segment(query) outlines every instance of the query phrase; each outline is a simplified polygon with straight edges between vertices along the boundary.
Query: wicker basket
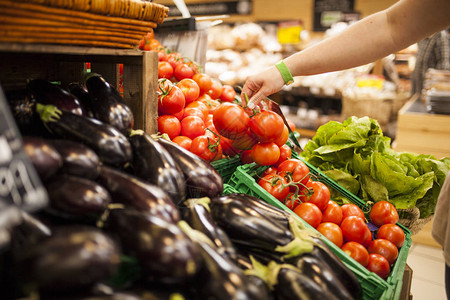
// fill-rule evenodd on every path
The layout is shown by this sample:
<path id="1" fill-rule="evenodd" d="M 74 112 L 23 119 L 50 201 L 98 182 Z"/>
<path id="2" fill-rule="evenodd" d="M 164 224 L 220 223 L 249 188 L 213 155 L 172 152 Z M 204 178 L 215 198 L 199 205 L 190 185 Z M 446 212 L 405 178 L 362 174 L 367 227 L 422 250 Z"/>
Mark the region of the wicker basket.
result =
<path id="1" fill-rule="evenodd" d="M 0 0 L 0 9 L 2 13 L 0 20 L 0 42 L 77 45 L 101 47 L 124 48 L 136 48 L 140 40 L 149 32 L 163 22 L 168 12 L 168 7 L 146 1 L 134 0 L 116 0 L 112 1 L 104 0 L 25 0 L 18 1 L 10 0 Z"/>
<path id="2" fill-rule="evenodd" d="M 398 209 L 398 211 L 400 218 L 398 222 L 410 230 L 412 235 L 418 234 L 417 233 L 421 230 L 422 230 L 425 225 L 432 220 L 433 215 L 430 216 L 426 218 L 420 218 L 420 212 L 418 208 L 416 207 L 412 207 L 414 208 L 404 209 Z"/>

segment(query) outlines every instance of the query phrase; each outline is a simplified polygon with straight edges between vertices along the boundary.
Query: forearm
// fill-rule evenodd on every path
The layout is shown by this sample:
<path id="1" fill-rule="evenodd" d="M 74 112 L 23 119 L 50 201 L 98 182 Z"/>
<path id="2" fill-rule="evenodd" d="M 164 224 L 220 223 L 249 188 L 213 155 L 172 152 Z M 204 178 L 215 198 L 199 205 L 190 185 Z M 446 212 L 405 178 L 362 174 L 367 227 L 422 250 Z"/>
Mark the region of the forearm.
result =
<path id="1" fill-rule="evenodd" d="M 436 31 L 443 29 L 450 24 L 449 5 L 450 1 L 444 0 L 425 1 L 421 0 L 402 0 L 387 10 L 374 14 L 356 23 L 340 34 L 329 38 L 316 45 L 295 54 L 285 59 L 287 65 L 294 76 L 310 75 L 350 68 L 369 63 L 402 49 L 422 39 Z"/>

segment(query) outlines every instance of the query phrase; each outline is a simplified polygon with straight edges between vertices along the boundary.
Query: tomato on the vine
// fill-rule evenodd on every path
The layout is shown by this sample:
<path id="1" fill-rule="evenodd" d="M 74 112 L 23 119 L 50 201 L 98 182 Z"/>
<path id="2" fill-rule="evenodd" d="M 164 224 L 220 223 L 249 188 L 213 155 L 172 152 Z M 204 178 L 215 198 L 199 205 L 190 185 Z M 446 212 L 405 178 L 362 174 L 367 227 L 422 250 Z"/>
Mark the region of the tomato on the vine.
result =
<path id="1" fill-rule="evenodd" d="M 172 78 L 172 77 L 174 73 L 173 67 L 167 62 L 165 61 L 161 61 L 159 62 L 158 63 L 158 78 L 164 78 L 168 79 Z"/>
<path id="2" fill-rule="evenodd" d="M 181 54 L 177 52 L 171 52 L 166 55 L 167 62 L 169 62 L 172 66 L 174 70 L 175 70 L 178 65 L 184 63 L 183 58 Z"/>
<path id="3" fill-rule="evenodd" d="M 276 174 L 277 172 L 277 168 L 273 166 L 269 167 L 263 171 L 263 174 L 262 172 L 261 177 L 263 177 L 270 174 Z"/>
<path id="4" fill-rule="evenodd" d="M 278 139 L 281 135 L 284 128 L 284 124 L 282 119 L 279 115 L 272 111 L 266 110 L 258 113 L 250 118 L 249 126 L 251 130 L 259 141 L 265 143 L 269 142 L 273 142 Z"/>
<path id="5" fill-rule="evenodd" d="M 324 211 L 326 207 L 327 207 L 330 200 L 330 192 L 328 188 L 324 183 L 317 181 L 309 181 L 306 186 L 309 189 L 313 191 L 313 193 L 306 202 L 314 203 L 321 211 Z"/>
<path id="6" fill-rule="evenodd" d="M 307 165 L 302 161 L 298 159 L 289 159 L 279 164 L 278 168 L 278 172 L 287 179 L 288 183 L 291 181 L 297 183 L 298 189 L 300 191 L 304 189 L 309 180 L 309 169 Z M 295 188 L 290 190 L 295 190 Z"/>
<path id="7" fill-rule="evenodd" d="M 212 114 L 216 108 L 220 105 L 220 102 L 211 98 L 208 94 L 201 94 L 197 100 L 205 104 L 208 108 L 209 114 Z"/>
<path id="8" fill-rule="evenodd" d="M 181 127 L 180 122 L 175 116 L 171 115 L 163 115 L 158 117 L 157 121 L 158 125 L 158 131 L 161 133 L 166 133 L 169 137 L 171 140 L 180 134 L 181 130 Z"/>
<path id="9" fill-rule="evenodd" d="M 175 114 L 179 112 L 183 109 L 185 105 L 185 101 L 184 96 L 180 89 L 174 85 L 167 79 L 159 79 L 158 102 L 158 112 L 160 115 L 165 114 Z"/>
<path id="10" fill-rule="evenodd" d="M 369 254 L 369 260 L 368 264 L 366 268 L 370 271 L 373 272 L 379 276 L 383 279 L 387 279 L 390 273 L 390 266 L 388 260 L 380 254 L 374 254 L 376 253 L 372 254 Z"/>
<path id="11" fill-rule="evenodd" d="M 322 221 L 323 222 L 331 222 L 340 225 L 342 221 L 343 217 L 342 211 L 340 206 L 334 201 L 330 200 L 325 208 L 322 213 L 323 214 Z"/>
<path id="12" fill-rule="evenodd" d="M 222 153 L 222 149 L 219 141 L 213 138 L 209 137 L 205 135 L 201 135 L 193 139 L 191 144 L 190 151 L 195 154 L 207 161 L 210 162 L 214 160 L 218 157 L 221 157 Z"/>
<path id="13" fill-rule="evenodd" d="M 204 122 L 200 117 L 196 116 L 188 116 L 184 118 L 183 118 L 181 122 L 181 135 L 186 136 L 192 139 L 196 138 L 196 137 L 204 134 L 205 127 L 205 123 Z"/>
<path id="14" fill-rule="evenodd" d="M 279 159 L 274 165 L 274 166 L 278 166 L 283 162 L 287 160 L 291 159 L 292 152 L 291 148 L 287 145 L 285 144 L 280 146 L 277 144 L 279 146 L 280 150 L 280 155 Z"/>
<path id="15" fill-rule="evenodd" d="M 228 138 L 233 139 L 237 137 L 248 129 L 249 118 L 242 107 L 234 103 L 224 102 L 215 109 L 213 113 L 213 121 L 216 128 L 220 134 Z"/>
<path id="16" fill-rule="evenodd" d="M 220 136 L 220 141 L 222 148 L 224 156 L 225 155 L 229 156 L 233 156 L 238 154 L 242 151 L 241 150 L 234 147 L 233 148 L 232 141 L 232 140 L 222 136 Z"/>
<path id="17" fill-rule="evenodd" d="M 186 78 L 192 78 L 194 74 L 194 70 L 186 64 L 185 63 L 181 63 L 177 65 L 173 72 L 173 76 L 179 81 Z"/>
<path id="18" fill-rule="evenodd" d="M 341 247 L 343 243 L 343 234 L 341 228 L 337 224 L 329 222 L 324 222 L 326 223 L 321 223 L 316 229 L 329 240 L 334 243 L 337 247 Z"/>
<path id="19" fill-rule="evenodd" d="M 391 242 L 385 239 L 376 239 L 372 241 L 368 247 L 368 251 L 370 254 L 374 253 L 379 254 L 385 257 L 388 261 L 390 265 L 394 264 L 394 263 L 398 256 L 398 250 L 396 246 Z"/>
<path id="20" fill-rule="evenodd" d="M 269 143 L 259 143 L 253 146 L 251 150 L 251 154 L 254 161 L 255 162 L 259 165 L 263 166 L 267 166 L 272 165 L 278 161 L 280 156 L 280 149 L 275 143 L 271 142 Z M 289 188 L 286 189 L 289 190 Z"/>
<path id="21" fill-rule="evenodd" d="M 236 93 L 233 87 L 229 85 L 223 85 L 222 88 L 222 92 L 220 96 L 220 100 L 223 102 L 233 102 L 235 99 Z"/>
<path id="22" fill-rule="evenodd" d="M 285 186 L 286 182 L 283 177 L 280 176 L 276 174 L 270 174 L 261 178 L 258 182 L 259 185 L 275 198 L 281 201 L 282 201 L 287 197 L 289 193 L 289 189 Z"/>
<path id="23" fill-rule="evenodd" d="M 403 246 L 405 239 L 405 234 L 404 232 L 398 225 L 394 224 L 383 224 L 378 230 L 376 234 L 377 238 L 381 239 L 385 239 L 390 241 L 399 248 Z"/>
<path id="24" fill-rule="evenodd" d="M 345 241 L 354 241 L 359 243 L 365 246 L 369 245 L 372 239 L 372 234 L 364 220 L 362 218 L 355 216 L 350 216 L 343 219 L 340 226 L 342 230 Z"/>
<path id="25" fill-rule="evenodd" d="M 199 97 L 200 93 L 200 89 L 195 81 L 189 78 L 187 78 L 180 80 L 177 84 L 177 85 L 181 90 L 183 94 L 185 97 L 185 104 L 187 105 L 194 101 Z"/>
<path id="26" fill-rule="evenodd" d="M 389 202 L 385 201 L 379 201 L 374 204 L 371 209 L 369 216 L 372 223 L 373 224 L 378 227 L 382 226 L 384 224 L 395 224 L 399 221 L 399 216 L 397 211 L 394 205 Z"/>
<path id="27" fill-rule="evenodd" d="M 289 131 L 287 126 L 285 125 L 284 124 L 283 130 L 279 138 L 278 138 L 274 141 L 277 145 L 281 146 L 285 144 L 286 144 L 287 140 L 288 142 L 289 136 Z"/>
<path id="28" fill-rule="evenodd" d="M 240 159 L 243 164 L 249 164 L 254 162 L 251 154 L 251 150 L 245 150 L 240 153 Z"/>
<path id="29" fill-rule="evenodd" d="M 351 241 L 346 243 L 340 248 L 351 257 L 358 262 L 364 267 L 368 266 L 369 260 L 369 254 L 366 247 L 365 248 L 362 244 L 355 242 Z"/>
<path id="30" fill-rule="evenodd" d="M 320 210 L 315 204 L 306 202 L 303 202 L 296 206 L 293 211 L 306 222 L 313 227 L 316 228 L 319 226 L 322 218 L 322 214 Z"/>
<path id="31" fill-rule="evenodd" d="M 184 118 L 188 116 L 197 116 L 201 118 L 204 122 L 208 122 L 207 121 L 204 114 L 200 109 L 192 107 L 188 107 L 184 109 L 183 119 Z"/>
<path id="32" fill-rule="evenodd" d="M 243 150 L 248 150 L 258 143 L 258 142 L 251 131 L 249 130 L 248 130 L 243 133 L 232 140 L 232 144 L 235 148 Z"/>
<path id="33" fill-rule="evenodd" d="M 301 201 L 296 193 L 290 193 L 286 198 L 284 203 L 289 209 L 293 211 L 302 201 Z"/>
<path id="34" fill-rule="evenodd" d="M 190 146 L 191 148 L 192 141 L 189 137 L 183 136 L 176 136 L 172 141 L 174 142 L 185 149 L 190 151 Z"/>

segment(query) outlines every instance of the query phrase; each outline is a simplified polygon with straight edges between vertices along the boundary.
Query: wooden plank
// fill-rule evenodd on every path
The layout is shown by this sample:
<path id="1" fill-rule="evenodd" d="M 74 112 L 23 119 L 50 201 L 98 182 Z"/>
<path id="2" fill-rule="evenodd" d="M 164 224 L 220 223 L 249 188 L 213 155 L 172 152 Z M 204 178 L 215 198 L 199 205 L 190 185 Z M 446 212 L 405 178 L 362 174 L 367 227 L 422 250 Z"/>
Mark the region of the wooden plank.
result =
<path id="1" fill-rule="evenodd" d="M 142 84 L 143 90 L 142 101 L 144 104 L 145 109 L 144 116 L 145 119 L 143 128 L 146 133 L 153 134 L 158 132 L 157 122 L 158 110 L 157 106 L 158 74 L 158 57 L 156 52 L 150 51 L 152 52 L 145 52 L 143 56 L 142 73 Z"/>

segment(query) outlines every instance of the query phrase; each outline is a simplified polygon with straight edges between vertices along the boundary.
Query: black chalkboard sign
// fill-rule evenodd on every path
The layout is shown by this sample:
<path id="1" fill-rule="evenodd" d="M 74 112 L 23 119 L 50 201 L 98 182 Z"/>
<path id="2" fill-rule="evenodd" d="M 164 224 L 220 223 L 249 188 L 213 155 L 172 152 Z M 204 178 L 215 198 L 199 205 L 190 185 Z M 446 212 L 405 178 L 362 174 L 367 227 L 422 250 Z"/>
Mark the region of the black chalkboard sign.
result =
<path id="1" fill-rule="evenodd" d="M 314 21 L 313 28 L 314 31 L 324 31 L 332 26 L 331 25 L 337 22 L 345 20 L 345 15 L 354 12 L 354 0 L 315 0 L 314 2 L 313 23 Z"/>

